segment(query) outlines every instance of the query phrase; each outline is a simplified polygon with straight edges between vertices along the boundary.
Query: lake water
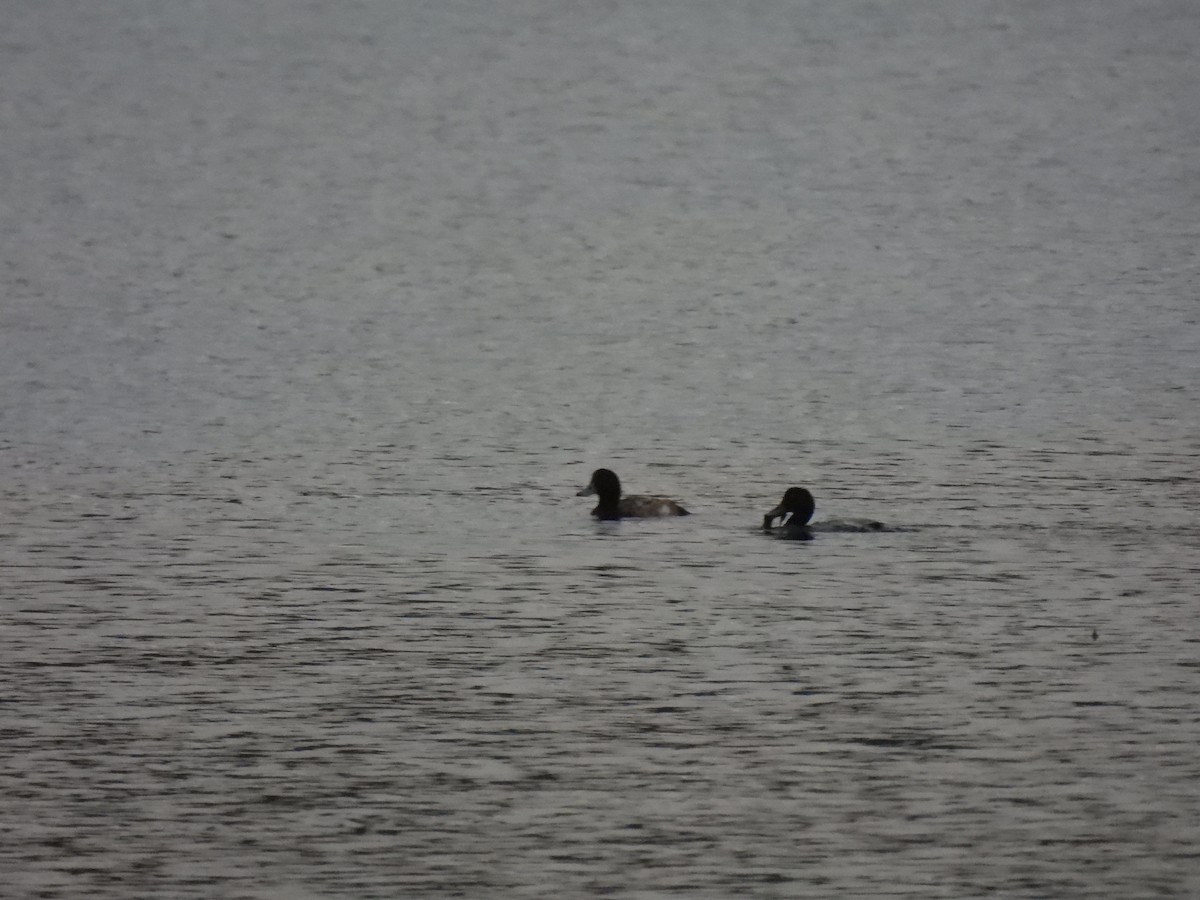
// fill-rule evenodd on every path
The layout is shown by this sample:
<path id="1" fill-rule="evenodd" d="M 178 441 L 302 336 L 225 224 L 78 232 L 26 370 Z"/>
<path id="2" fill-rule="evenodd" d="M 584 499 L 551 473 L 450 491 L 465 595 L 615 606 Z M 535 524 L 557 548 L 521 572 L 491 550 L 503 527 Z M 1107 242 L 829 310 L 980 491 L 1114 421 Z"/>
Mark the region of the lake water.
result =
<path id="1" fill-rule="evenodd" d="M 1200 9 L 1191 0 L 1016 2 L 387 2 L 46 3 L 10 5 L 0 46 L 0 391 L 0 868 L 5 898 L 590 897 L 1184 897 L 1200 895 L 1200 518 L 1200 215 Z M 694 511 L 690 518 L 598 524 L 577 492 L 597 466 L 615 468 L 630 491 L 667 493 Z M 757 531 L 763 515 L 793 483 L 814 491 L 817 518 L 874 517 L 891 530 L 784 543 Z"/>

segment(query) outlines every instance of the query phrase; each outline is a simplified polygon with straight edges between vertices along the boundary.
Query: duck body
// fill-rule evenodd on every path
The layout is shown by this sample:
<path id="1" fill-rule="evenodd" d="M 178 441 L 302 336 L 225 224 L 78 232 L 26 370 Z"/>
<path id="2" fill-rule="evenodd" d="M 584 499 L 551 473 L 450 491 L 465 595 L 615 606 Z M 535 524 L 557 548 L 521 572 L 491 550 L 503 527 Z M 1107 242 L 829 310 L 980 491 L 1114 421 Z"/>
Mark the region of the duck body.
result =
<path id="1" fill-rule="evenodd" d="M 597 495 L 599 504 L 592 511 L 593 516 L 602 520 L 618 520 L 622 518 L 645 518 L 690 515 L 689 511 L 676 502 L 664 497 L 637 495 L 622 496 L 620 482 L 615 473 L 607 469 L 598 469 L 593 473 L 588 485 L 578 492 L 577 496 Z"/>
<path id="2" fill-rule="evenodd" d="M 882 523 L 874 520 L 864 519 L 829 519 L 816 523 L 810 527 L 817 531 L 824 533 L 863 533 L 901 530 L 903 529 L 889 528 Z"/>

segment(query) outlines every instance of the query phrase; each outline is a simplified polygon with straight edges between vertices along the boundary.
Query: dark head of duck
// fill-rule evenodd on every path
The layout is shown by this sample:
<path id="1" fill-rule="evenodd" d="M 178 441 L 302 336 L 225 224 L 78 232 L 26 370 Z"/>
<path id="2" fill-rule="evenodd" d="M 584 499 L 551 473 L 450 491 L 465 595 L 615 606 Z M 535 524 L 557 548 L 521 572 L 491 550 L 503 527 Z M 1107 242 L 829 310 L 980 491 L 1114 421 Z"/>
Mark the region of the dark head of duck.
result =
<path id="1" fill-rule="evenodd" d="M 763 525 L 764 530 L 770 530 L 775 519 L 781 519 L 779 526 L 789 528 L 800 528 L 807 525 L 815 511 L 815 501 L 812 494 L 806 488 L 796 487 L 790 487 L 785 493 L 779 504 L 764 516 Z"/>
<path id="2" fill-rule="evenodd" d="M 621 485 L 618 477 L 612 470 L 602 468 L 594 471 L 587 486 L 577 492 L 577 496 L 587 496 L 596 495 L 598 499 L 598 504 L 593 514 L 601 518 L 620 518 L 619 504 L 621 493 Z"/>

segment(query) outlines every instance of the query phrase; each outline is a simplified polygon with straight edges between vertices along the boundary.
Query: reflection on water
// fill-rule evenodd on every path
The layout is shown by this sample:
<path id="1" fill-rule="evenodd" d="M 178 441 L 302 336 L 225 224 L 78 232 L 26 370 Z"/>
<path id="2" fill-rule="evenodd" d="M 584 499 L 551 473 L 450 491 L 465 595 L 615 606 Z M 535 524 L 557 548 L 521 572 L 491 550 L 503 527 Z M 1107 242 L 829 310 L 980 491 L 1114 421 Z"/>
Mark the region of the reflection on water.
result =
<path id="1" fill-rule="evenodd" d="M 14 209 L 0 355 L 4 396 L 0 498 L 3 870 L 12 897 L 1056 896 L 1190 896 L 1200 891 L 1194 585 L 1200 567 L 1194 249 L 1185 154 L 1193 148 L 1196 16 L 1186 4 L 1089 4 L 1086 17 L 1033 9 L 1006 16 L 915 0 L 882 9 L 696 6 L 476 9 L 217 7 L 202 23 L 185 11 L 16 17 L 1 94 L 17 123 L 1 144 Z M 635 490 L 678 497 L 692 517 L 597 523 L 575 489 L 600 465 L 614 466 Z M 817 494 L 810 541 L 775 541 L 759 523 L 791 484 Z"/>

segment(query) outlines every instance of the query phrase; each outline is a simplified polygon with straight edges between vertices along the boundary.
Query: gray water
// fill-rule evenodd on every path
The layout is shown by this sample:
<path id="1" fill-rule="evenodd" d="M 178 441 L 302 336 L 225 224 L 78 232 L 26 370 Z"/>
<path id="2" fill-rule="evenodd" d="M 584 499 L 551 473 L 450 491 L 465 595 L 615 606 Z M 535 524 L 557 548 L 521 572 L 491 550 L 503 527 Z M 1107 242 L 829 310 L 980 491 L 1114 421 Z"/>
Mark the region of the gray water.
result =
<path id="1" fill-rule="evenodd" d="M 0 566 L 0 895 L 26 897 L 1187 897 L 1200 895 L 1199 524 L 1200 8 L 1189 0 L 738 2 L 107 2 L 8 3 L 0 46 Z M 597 524 L 577 492 L 598 465 L 616 469 L 630 490 L 672 495 L 693 510 L 691 518 Z M 817 495 L 817 521 L 869 516 L 891 530 L 784 543 L 756 531 L 763 515 L 793 483 Z"/>

